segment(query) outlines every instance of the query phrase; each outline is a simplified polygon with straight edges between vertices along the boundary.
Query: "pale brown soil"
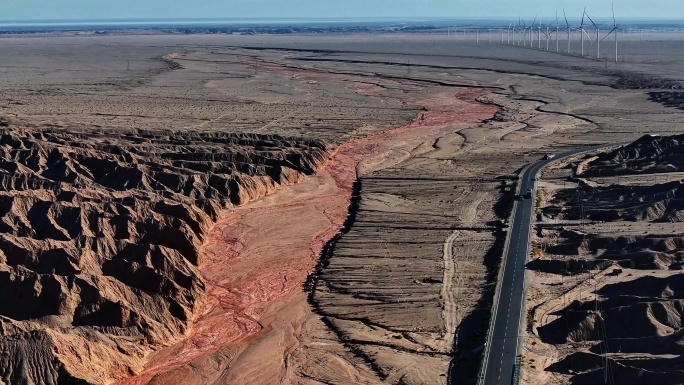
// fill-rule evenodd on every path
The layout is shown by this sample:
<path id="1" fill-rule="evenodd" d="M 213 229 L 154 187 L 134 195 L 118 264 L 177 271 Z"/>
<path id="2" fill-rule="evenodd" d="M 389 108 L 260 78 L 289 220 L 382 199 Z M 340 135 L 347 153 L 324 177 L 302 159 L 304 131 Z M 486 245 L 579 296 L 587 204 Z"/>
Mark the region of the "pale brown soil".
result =
<path id="1" fill-rule="evenodd" d="M 340 146 L 324 171 L 242 208 L 224 213 L 203 247 L 198 269 L 208 289 L 204 302 L 198 304 L 197 324 L 184 335 L 160 341 L 120 360 L 92 344 L 89 357 L 102 365 L 85 368 L 83 375 L 100 376 L 92 383 L 108 383 L 113 373 L 140 372 L 131 377 L 114 373 L 120 383 L 271 384 L 275 383 L 410 384 L 463 383 L 474 380 L 484 335 L 503 234 L 497 219 L 505 219 L 512 185 L 505 177 L 546 153 L 587 144 L 622 141 L 639 136 L 642 131 L 681 131 L 681 112 L 651 102 L 643 91 L 611 88 L 618 79 L 574 58 L 511 48 L 496 50 L 465 44 L 461 47 L 439 38 L 401 35 L 397 37 L 357 36 L 322 37 L 178 36 L 9 39 L 0 49 L 3 72 L 0 123 L 29 128 L 128 129 L 132 127 L 186 132 L 278 134 L 300 138 L 312 136 Z M 352 182 L 359 177 L 352 225 L 326 245 L 345 219 Z M 79 357 L 84 350 L 67 338 L 54 343 L 64 356 Z M 43 350 L 16 346 L 38 362 L 49 355 Z M 524 375 L 568 378 L 545 371 L 547 364 Z M 316 264 L 322 245 L 330 246 L 321 265 Z M 541 294 L 555 293 L 556 286 L 542 286 Z M 642 76 L 622 77 L 641 85 Z M 664 66 L 674 77 L 680 66 Z M 629 229 L 632 234 L 649 231 L 649 227 Z M 627 68 L 655 68 L 644 62 Z M 236 46 L 271 47 L 264 51 Z M 301 286 L 315 269 L 306 289 Z M 663 231 L 677 229 L 658 224 Z"/>

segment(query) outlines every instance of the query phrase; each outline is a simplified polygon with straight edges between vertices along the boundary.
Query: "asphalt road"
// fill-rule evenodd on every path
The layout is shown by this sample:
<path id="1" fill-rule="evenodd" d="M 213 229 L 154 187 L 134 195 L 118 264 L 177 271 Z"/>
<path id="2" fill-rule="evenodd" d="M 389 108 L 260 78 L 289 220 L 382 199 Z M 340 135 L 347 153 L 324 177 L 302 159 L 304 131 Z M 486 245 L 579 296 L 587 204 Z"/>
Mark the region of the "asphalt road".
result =
<path id="1" fill-rule="evenodd" d="M 521 322 L 523 316 L 525 293 L 525 266 L 529 253 L 532 218 L 534 214 L 534 192 L 532 199 L 527 199 L 515 202 L 514 215 L 510 227 L 510 238 L 507 252 L 502 263 L 503 273 L 501 291 L 499 298 L 495 317 L 483 385 L 513 385 L 516 357 L 519 351 Z M 522 175 L 519 192 L 523 194 L 529 189 L 535 190 L 535 182 L 531 180 L 536 177 L 539 171 L 549 163 L 557 159 L 606 146 L 579 149 L 559 154 L 553 159 L 540 161 L 529 166 Z"/>

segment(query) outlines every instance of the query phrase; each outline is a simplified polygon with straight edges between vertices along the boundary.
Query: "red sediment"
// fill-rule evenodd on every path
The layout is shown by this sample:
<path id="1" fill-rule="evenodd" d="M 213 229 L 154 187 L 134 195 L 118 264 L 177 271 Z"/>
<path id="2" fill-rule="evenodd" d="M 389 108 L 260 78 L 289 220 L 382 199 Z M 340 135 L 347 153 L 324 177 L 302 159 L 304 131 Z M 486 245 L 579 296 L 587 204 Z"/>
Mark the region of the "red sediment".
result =
<path id="1" fill-rule="evenodd" d="M 319 253 L 324 245 L 340 228 L 345 220 L 353 183 L 357 177 L 357 165 L 363 160 L 391 149 L 394 142 L 407 133 L 417 134 L 442 129 L 450 123 L 477 122 L 490 117 L 497 111 L 495 107 L 478 103 L 474 100 L 487 91 L 433 87 L 424 93 L 418 91 L 415 96 L 428 110 L 422 118 L 404 126 L 364 137 L 351 139 L 339 146 L 320 173 L 306 180 L 301 184 L 311 184 L 313 188 L 297 192 L 297 185 L 281 189 L 263 202 L 248 205 L 227 213 L 217 223 L 208 238 L 200 268 L 207 287 L 207 298 L 188 336 L 175 344 L 161 350 L 152 356 L 145 369 L 138 375 L 117 381 L 119 385 L 146 384 L 156 375 L 170 371 L 256 335 L 262 328 L 260 320 L 279 303 L 302 293 L 302 286 L 308 275 L 315 267 Z M 311 73 L 279 68 L 280 72 L 295 73 L 308 78 Z M 326 74 L 325 79 L 340 80 L 351 76 Z M 347 81 L 344 86 L 356 86 Z M 314 74 L 317 78 L 324 75 Z"/>

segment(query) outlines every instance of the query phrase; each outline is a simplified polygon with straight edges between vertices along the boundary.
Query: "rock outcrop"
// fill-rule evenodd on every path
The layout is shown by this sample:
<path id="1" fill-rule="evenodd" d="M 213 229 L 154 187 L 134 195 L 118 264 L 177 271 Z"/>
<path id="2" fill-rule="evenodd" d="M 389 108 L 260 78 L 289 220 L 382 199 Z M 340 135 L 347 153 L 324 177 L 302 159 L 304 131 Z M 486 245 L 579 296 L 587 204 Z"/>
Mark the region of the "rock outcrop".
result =
<path id="1" fill-rule="evenodd" d="M 537 329 L 542 340 L 548 343 L 567 343 L 592 344 L 590 351 L 576 352 L 549 366 L 547 370 L 572 375 L 572 384 L 603 384 L 606 375 L 616 382 L 635 384 L 678 384 L 684 379 L 684 362 L 681 357 L 684 350 L 684 275 L 678 274 L 667 277 L 648 276 L 628 281 L 606 285 L 597 292 L 602 297 L 597 301 L 576 301 L 554 314 L 560 317 Z"/>
<path id="2" fill-rule="evenodd" d="M 623 146 L 615 150 L 597 155 L 597 159 L 589 162 L 582 175 L 587 177 L 594 176 L 602 176 L 655 173 L 660 172 L 679 172 L 684 171 L 684 134 L 670 136 L 646 135 L 631 144 Z"/>
<path id="3" fill-rule="evenodd" d="M 529 269 L 556 274 L 575 274 L 591 270 L 606 268 L 614 262 L 626 268 L 654 270 L 661 269 L 681 270 L 684 266 L 684 237 L 675 235 L 652 235 L 628 236 L 624 235 L 616 236 L 589 234 L 579 235 L 571 231 L 564 231 L 560 233 L 559 243 L 545 248 L 545 254 L 556 256 L 555 259 L 535 259 L 528 264 Z M 587 254 L 584 258 L 568 257 Z"/>
<path id="4" fill-rule="evenodd" d="M 684 92 L 680 91 L 658 91 L 654 92 L 649 92 L 649 99 L 653 101 L 658 102 L 665 106 L 677 108 L 684 109 Z"/>
<path id="5" fill-rule="evenodd" d="M 619 221 L 684 222 L 684 181 L 675 181 L 651 186 L 629 186 L 615 185 L 607 187 L 598 187 L 584 186 L 580 189 L 568 189 L 559 191 L 551 202 L 552 205 L 544 209 L 544 212 L 561 218 L 575 220 L 580 219 L 583 214 L 585 219 L 596 221 Z"/>
<path id="6" fill-rule="evenodd" d="M 304 175 L 314 173 L 327 159 L 329 147 L 321 141 L 251 134 L 148 132 L 76 132 L 56 130 L 31 131 L 5 127 L 0 133 L 0 293 L 0 382 L 15 384 L 102 384 L 112 377 L 127 375 L 140 368 L 139 359 L 154 348 L 175 341 L 188 331 L 205 287 L 197 269 L 205 236 L 223 209 L 248 202 L 274 190 L 279 185 L 293 183 Z"/>

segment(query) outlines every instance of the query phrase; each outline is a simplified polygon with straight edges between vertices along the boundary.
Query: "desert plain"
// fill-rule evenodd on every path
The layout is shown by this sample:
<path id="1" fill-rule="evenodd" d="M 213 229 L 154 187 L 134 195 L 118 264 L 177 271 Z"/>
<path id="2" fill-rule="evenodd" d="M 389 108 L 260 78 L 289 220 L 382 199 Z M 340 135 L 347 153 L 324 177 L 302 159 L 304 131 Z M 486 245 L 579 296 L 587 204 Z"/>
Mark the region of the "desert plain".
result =
<path id="1" fill-rule="evenodd" d="M 233 35 L 111 33 L 97 36 L 7 36 L 0 38 L 0 171 L 2 179 L 0 229 L 0 380 L 11 384 L 476 384 L 520 170 L 547 154 L 600 145 L 612 146 L 555 162 L 544 170 L 534 197 L 537 212 L 527 278 L 528 291 L 520 354 L 523 384 L 679 383 L 684 376 L 681 362 L 684 304 L 684 214 L 682 178 L 684 171 L 684 44 L 676 40 L 625 41 L 622 61 L 601 60 L 433 34 Z"/>

